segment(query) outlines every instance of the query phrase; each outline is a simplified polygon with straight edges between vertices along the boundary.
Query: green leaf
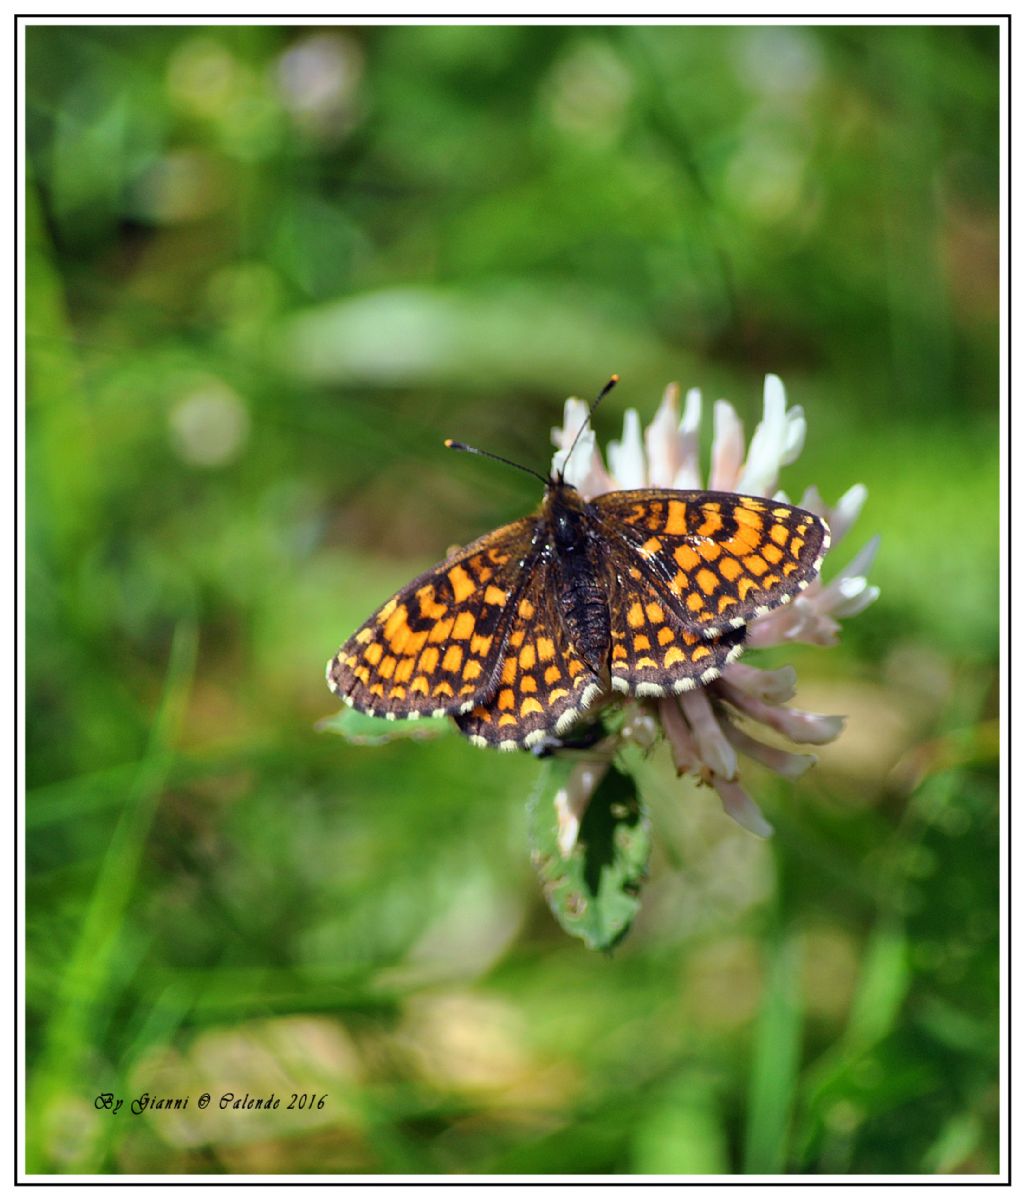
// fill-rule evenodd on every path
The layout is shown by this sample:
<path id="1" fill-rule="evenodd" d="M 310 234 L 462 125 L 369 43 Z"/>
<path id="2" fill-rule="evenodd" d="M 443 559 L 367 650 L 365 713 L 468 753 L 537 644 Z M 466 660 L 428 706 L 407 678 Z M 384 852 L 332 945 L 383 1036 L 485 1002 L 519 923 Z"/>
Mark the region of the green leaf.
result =
<path id="1" fill-rule="evenodd" d="M 371 717 L 346 707 L 334 715 L 318 721 L 315 727 L 318 732 L 330 732 L 342 737 L 351 744 L 363 746 L 379 746 L 401 739 L 424 740 L 435 739 L 450 732 L 453 726 L 446 718 L 389 721 L 383 718 Z"/>
<path id="2" fill-rule="evenodd" d="M 610 949 L 627 933 L 639 908 L 638 892 L 646 874 L 650 851 L 649 823 L 632 774 L 611 763 L 584 811 L 574 845 L 565 856 L 559 843 L 561 810 L 573 770 L 596 767 L 593 758 L 566 754 L 548 761 L 530 806 L 530 832 L 534 858 L 550 908 L 563 929 L 594 949 Z"/>

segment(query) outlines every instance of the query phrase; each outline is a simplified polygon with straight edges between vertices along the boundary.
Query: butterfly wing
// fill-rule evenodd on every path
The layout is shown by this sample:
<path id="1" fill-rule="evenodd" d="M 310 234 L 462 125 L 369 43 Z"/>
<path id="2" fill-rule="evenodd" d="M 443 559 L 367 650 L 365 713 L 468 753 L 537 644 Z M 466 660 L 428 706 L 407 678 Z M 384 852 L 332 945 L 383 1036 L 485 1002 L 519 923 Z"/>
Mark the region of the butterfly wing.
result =
<path id="1" fill-rule="evenodd" d="M 785 502 L 718 492 L 637 490 L 602 494 L 591 501 L 587 509 L 600 527 L 600 535 L 624 550 L 630 568 L 649 583 L 686 628 L 708 639 L 740 626 L 793 598 L 816 576 L 830 541 L 828 526 L 820 517 Z"/>
<path id="2" fill-rule="evenodd" d="M 536 518 L 526 518 L 498 529 L 463 548 L 404 587 L 375 612 L 340 649 L 327 666 L 327 684 L 346 703 L 364 713 L 391 719 L 450 714 L 470 709 L 493 693 L 503 658 L 510 620 L 530 575 Z"/>
<path id="3" fill-rule="evenodd" d="M 503 749 L 532 748 L 548 735 L 564 735 L 605 689 L 597 675 L 586 665 L 567 636 L 558 606 L 558 590 L 552 577 L 553 568 L 550 558 L 538 558 L 512 614 L 495 694 L 454 718 L 462 731 L 475 744 Z"/>
<path id="4" fill-rule="evenodd" d="M 719 677 L 727 664 L 742 652 L 745 627 L 729 628 L 716 637 L 705 636 L 683 622 L 665 596 L 663 587 L 651 580 L 635 563 L 636 551 L 621 541 L 609 543 L 606 556 L 607 583 L 611 621 L 610 677 L 612 689 L 639 697 L 653 697 L 695 689 Z"/>

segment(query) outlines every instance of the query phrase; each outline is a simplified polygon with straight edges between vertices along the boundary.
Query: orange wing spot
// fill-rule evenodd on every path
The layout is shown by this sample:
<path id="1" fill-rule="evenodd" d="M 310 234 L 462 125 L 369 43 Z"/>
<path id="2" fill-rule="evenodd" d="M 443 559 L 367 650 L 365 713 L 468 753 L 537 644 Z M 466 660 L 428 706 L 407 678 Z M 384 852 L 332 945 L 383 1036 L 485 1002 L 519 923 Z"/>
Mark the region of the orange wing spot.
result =
<path id="1" fill-rule="evenodd" d="M 780 584 L 782 581 L 778 575 L 772 574 L 761 580 L 761 585 L 763 589 L 768 590 Z"/>
<path id="2" fill-rule="evenodd" d="M 444 616 L 448 610 L 448 605 L 435 601 L 435 590 L 433 585 L 428 585 L 417 592 L 421 617 L 432 620 L 436 620 Z"/>
<path id="3" fill-rule="evenodd" d="M 475 616 L 469 612 L 460 612 L 455 619 L 454 625 L 451 635 L 454 640 L 468 640 L 473 633 L 475 626 Z"/>
<path id="4" fill-rule="evenodd" d="M 390 679 L 394 672 L 396 664 L 396 659 L 389 655 L 380 663 L 379 672 L 383 678 Z"/>
<path id="5" fill-rule="evenodd" d="M 721 615 L 730 605 L 734 605 L 738 602 L 735 596 L 728 595 L 724 595 L 719 598 L 718 605 L 718 611 Z"/>
<path id="6" fill-rule="evenodd" d="M 653 602 L 646 604 L 646 614 L 649 621 L 653 624 L 661 624 L 664 620 L 664 610 L 659 604 Z"/>
<path id="7" fill-rule="evenodd" d="M 391 695 L 393 699 L 404 699 L 406 696 L 406 690 L 404 686 L 396 685 L 391 688 Z"/>
<path id="8" fill-rule="evenodd" d="M 488 724 L 492 724 L 492 715 L 488 709 L 478 706 L 472 710 L 473 717 Z"/>
<path id="9" fill-rule="evenodd" d="M 721 563 L 719 567 L 720 572 L 727 581 L 732 582 L 742 573 L 742 567 L 738 561 L 734 558 L 726 557 Z"/>
<path id="10" fill-rule="evenodd" d="M 484 584 L 488 582 L 492 578 L 494 573 L 492 568 L 488 566 L 476 565 L 476 572 L 479 583 Z"/>
<path id="11" fill-rule="evenodd" d="M 706 595 L 710 595 L 717 589 L 718 583 L 718 579 L 715 573 L 706 568 L 702 568 L 696 575 L 697 582 L 701 589 Z"/>
<path id="12" fill-rule="evenodd" d="M 516 717 L 507 713 L 503 713 L 499 718 L 498 723 L 499 727 L 506 726 L 514 726 L 517 722 Z"/>
<path id="13" fill-rule="evenodd" d="M 371 685 L 370 690 L 371 694 L 383 697 L 384 691 L 383 684 L 378 682 Z"/>
<path id="14" fill-rule="evenodd" d="M 498 706 L 499 710 L 506 711 L 514 709 L 515 703 L 515 697 L 514 693 L 511 689 L 507 688 L 500 691 L 498 699 Z"/>
<path id="15" fill-rule="evenodd" d="M 527 643 L 522 648 L 519 655 L 519 663 L 522 669 L 527 670 L 531 669 L 535 665 L 536 659 L 536 651 L 534 645 Z"/>
<path id="16" fill-rule="evenodd" d="M 524 717 L 532 713 L 543 713 L 542 705 L 534 697 L 528 697 L 522 703 L 520 707 L 520 715 Z"/>
<path id="17" fill-rule="evenodd" d="M 704 561 L 716 561 L 720 556 L 722 551 L 720 545 L 712 541 L 701 541 L 697 548 L 699 554 Z"/>
<path id="18" fill-rule="evenodd" d="M 425 696 L 429 693 L 429 684 L 427 678 L 422 675 L 418 675 L 410 685 L 410 692 L 414 694 L 418 692 Z"/>
<path id="19" fill-rule="evenodd" d="M 686 544 L 678 546 L 674 553 L 674 558 L 678 566 L 683 570 L 688 571 L 694 569 L 700 562 L 699 556 L 692 546 Z"/>
<path id="20" fill-rule="evenodd" d="M 742 525 L 760 531 L 764 526 L 763 518 L 759 514 L 759 510 L 754 509 L 752 505 L 745 504 L 744 506 L 738 506 L 732 513 L 734 519 L 738 525 Z"/>
<path id="21" fill-rule="evenodd" d="M 466 663 L 463 673 L 463 678 L 468 681 L 472 681 L 479 677 L 482 671 L 481 663 L 477 659 L 472 659 Z"/>
<path id="22" fill-rule="evenodd" d="M 551 691 L 548 697 L 548 701 L 549 705 L 554 705 L 559 700 L 569 695 L 569 691 L 563 688 L 559 688 Z"/>
<path id="23" fill-rule="evenodd" d="M 774 524 L 770 531 L 771 540 L 780 546 L 784 547 L 789 535 L 789 530 L 784 526 L 780 524 Z"/>
<path id="24" fill-rule="evenodd" d="M 372 665 L 377 665 L 380 661 L 383 654 L 383 647 L 378 641 L 368 647 L 365 652 L 365 659 Z"/>
<path id="25" fill-rule="evenodd" d="M 550 638 L 542 637 L 538 637 L 536 644 L 537 657 L 543 662 L 551 660 L 554 656 L 554 642 Z"/>
<path id="26" fill-rule="evenodd" d="M 744 576 L 737 582 L 737 591 L 740 601 L 744 600 L 749 592 L 757 588 L 758 584 L 754 579 L 748 576 Z"/>
<path id="27" fill-rule="evenodd" d="M 644 556 L 649 557 L 662 551 L 662 543 L 660 539 L 656 537 L 651 537 L 641 546 L 640 551 Z"/>
<path id="28" fill-rule="evenodd" d="M 452 587 L 456 602 L 461 603 L 476 591 L 476 584 L 461 565 L 457 565 L 447 572 L 447 576 Z"/>
<path id="29" fill-rule="evenodd" d="M 519 628 L 509 637 L 509 643 L 512 647 L 517 649 L 522 646 L 525 639 L 525 632 Z"/>
<path id="30" fill-rule="evenodd" d="M 531 601 L 524 599 L 520 601 L 518 609 L 518 615 L 525 620 L 531 620 L 535 614 L 535 608 Z"/>
<path id="31" fill-rule="evenodd" d="M 642 577 L 641 573 L 639 569 L 635 567 L 629 567 L 629 573 L 630 577 L 635 581 L 639 581 Z"/>
<path id="32" fill-rule="evenodd" d="M 580 660 L 575 658 L 570 660 L 567 667 L 570 677 L 574 679 L 584 670 L 584 663 Z"/>
<path id="33" fill-rule="evenodd" d="M 353 672 L 358 679 L 365 685 L 369 684 L 370 673 L 367 667 L 363 665 L 358 665 L 353 668 Z"/>
<path id="34" fill-rule="evenodd" d="M 489 652 L 492 640 L 492 636 L 486 636 L 473 634 L 470 644 L 470 649 L 472 653 L 485 658 Z"/>
<path id="35" fill-rule="evenodd" d="M 695 613 L 703 609 L 705 605 L 704 597 L 698 591 L 693 591 L 686 597 L 686 603 L 687 607 L 690 611 Z"/>
<path id="36" fill-rule="evenodd" d="M 723 519 L 717 511 L 710 511 L 701 525 L 698 527 L 697 532 L 701 535 L 707 537 L 713 536 L 720 531 L 724 524 Z"/>
<path id="37" fill-rule="evenodd" d="M 509 553 L 502 554 L 500 550 L 493 548 L 488 551 L 488 557 L 491 562 L 496 565 L 503 565 L 509 561 Z"/>
<path id="38" fill-rule="evenodd" d="M 691 652 L 691 659 L 696 662 L 710 655 L 711 651 L 707 646 L 702 644 L 693 648 Z"/>
<path id="39" fill-rule="evenodd" d="M 686 661 L 686 655 L 679 647 L 673 646 L 666 651 L 663 661 L 665 668 L 670 667 L 676 663 Z"/>
<path id="40" fill-rule="evenodd" d="M 684 629 L 682 632 L 682 638 L 685 644 L 689 647 L 701 640 L 699 634 L 688 632 L 690 631 Z"/>
<path id="41" fill-rule="evenodd" d="M 627 614 L 627 622 L 633 629 L 641 627 L 644 623 L 644 615 L 643 606 L 638 602 L 634 602 L 631 606 Z"/>
<path id="42" fill-rule="evenodd" d="M 537 683 L 535 678 L 531 675 L 526 675 L 520 680 L 519 687 L 521 693 L 535 693 L 537 690 Z"/>
<path id="43" fill-rule="evenodd" d="M 799 558 L 801 552 L 805 543 L 801 537 L 795 537 L 790 544 L 789 550 L 794 558 Z"/>
<path id="44" fill-rule="evenodd" d="M 442 662 L 442 668 L 447 671 L 453 673 L 457 673 L 460 669 L 463 659 L 463 650 L 459 645 L 453 644 L 448 647 Z"/>
<path id="45" fill-rule="evenodd" d="M 687 510 L 685 502 L 670 500 L 668 504 L 668 509 L 665 519 L 663 529 L 665 534 L 675 536 L 687 534 Z"/>
<path id="46" fill-rule="evenodd" d="M 659 645 L 664 646 L 668 644 L 674 639 L 675 635 L 670 626 L 664 625 L 658 632 L 657 638 Z"/>
<path id="47" fill-rule="evenodd" d="M 397 604 L 397 599 L 393 597 L 381 608 L 376 617 L 378 624 L 384 623 L 391 615 Z"/>
<path id="48" fill-rule="evenodd" d="M 651 648 L 650 639 L 645 635 L 637 635 L 634 640 L 633 647 L 635 651 L 648 650 Z"/>
<path id="49" fill-rule="evenodd" d="M 514 682 L 517 672 L 517 663 L 515 657 L 509 657 L 504 660 L 501 675 L 501 680 L 503 683 L 510 684 Z"/>
<path id="50" fill-rule="evenodd" d="M 625 660 L 629 657 L 624 646 L 620 644 L 613 645 L 611 657 L 613 661 L 620 661 Z M 558 673 L 556 669 L 556 678 L 558 677 Z"/>
<path id="51" fill-rule="evenodd" d="M 455 620 L 454 616 L 446 619 L 439 621 L 429 630 L 428 637 L 428 642 L 440 643 L 446 641 L 451 633 Z"/>
<path id="52" fill-rule="evenodd" d="M 637 659 L 636 668 L 647 668 L 656 669 L 658 665 L 653 659 L 648 656 L 645 656 Z"/>
<path id="53" fill-rule="evenodd" d="M 799 563 L 790 561 L 783 565 L 783 572 L 787 577 L 799 569 Z"/>
<path id="54" fill-rule="evenodd" d="M 759 547 L 762 541 L 760 533 L 756 533 L 750 529 L 740 529 L 734 537 L 720 543 L 722 549 L 728 554 L 740 557 Z"/>
<path id="55" fill-rule="evenodd" d="M 384 625 L 383 634 L 386 640 L 391 641 L 394 639 L 399 630 L 407 626 L 407 610 L 403 604 L 393 611 Z"/>
<path id="56" fill-rule="evenodd" d="M 689 577 L 685 572 L 679 571 L 673 578 L 670 584 L 670 588 L 676 596 L 680 596 L 686 593 L 690 587 L 690 581 Z"/>
<path id="57" fill-rule="evenodd" d="M 761 548 L 761 554 L 770 564 L 778 564 L 781 560 L 783 556 L 783 552 L 778 545 L 767 541 Z"/>
<path id="58" fill-rule="evenodd" d="M 551 665 L 545 671 L 544 678 L 545 684 L 549 686 L 557 681 L 561 678 L 562 672 L 560 668 L 556 665 Z"/>
<path id="59" fill-rule="evenodd" d="M 808 527 L 807 522 L 802 522 L 797 526 L 796 533 L 801 537 L 805 537 Z"/>
<path id="60" fill-rule="evenodd" d="M 788 518 L 791 514 L 791 509 L 784 507 L 779 507 L 772 509 L 772 515 L 783 519 Z"/>
<path id="61" fill-rule="evenodd" d="M 751 573 L 759 578 L 769 570 L 768 565 L 762 557 L 758 554 L 746 556 L 743 561 L 745 566 Z"/>
<path id="62" fill-rule="evenodd" d="M 484 596 L 484 602 L 489 605 L 498 606 L 504 605 L 507 599 L 507 592 L 493 585 L 489 585 L 486 589 Z"/>
<path id="63" fill-rule="evenodd" d="M 446 681 L 440 681 L 435 687 L 433 691 L 433 695 L 436 696 L 442 695 L 450 697 L 454 697 L 454 692 L 450 684 Z"/>
<path id="64" fill-rule="evenodd" d="M 439 650 L 436 646 L 431 646 L 421 653 L 419 664 L 419 668 L 421 672 L 427 675 L 433 674 L 436 670 L 439 658 Z"/>
<path id="65" fill-rule="evenodd" d="M 414 654 L 418 653 L 423 647 L 427 641 L 429 630 L 425 629 L 420 632 L 412 633 L 411 631 L 405 642 L 405 649 L 407 653 Z"/>
<path id="66" fill-rule="evenodd" d="M 404 683 L 410 678 L 414 665 L 414 658 L 410 657 L 405 657 L 400 660 L 396 668 L 394 677 L 396 683 Z"/>

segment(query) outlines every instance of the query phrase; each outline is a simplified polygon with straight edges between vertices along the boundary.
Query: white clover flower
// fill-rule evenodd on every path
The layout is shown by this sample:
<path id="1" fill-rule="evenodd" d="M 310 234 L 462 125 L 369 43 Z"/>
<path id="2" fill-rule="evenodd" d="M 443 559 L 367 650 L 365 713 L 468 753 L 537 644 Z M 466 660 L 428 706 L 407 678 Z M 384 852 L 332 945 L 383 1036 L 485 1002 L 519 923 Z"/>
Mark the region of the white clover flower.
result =
<path id="1" fill-rule="evenodd" d="M 818 745 L 833 741 L 843 730 L 844 718 L 801 711 L 788 705 L 796 689 L 796 672 L 790 667 L 770 671 L 737 661 L 726 666 L 721 678 L 699 689 L 655 700 L 631 702 L 623 730 L 596 746 L 608 760 L 619 745 L 639 739 L 634 735 L 645 717 L 656 716 L 668 742 L 678 775 L 689 774 L 716 789 L 728 814 L 754 834 L 768 837 L 773 830 L 741 782 L 740 757 L 751 758 L 786 778 L 797 778 L 817 760 L 813 754 L 786 751 L 757 739 L 736 722 L 736 717 L 779 733 L 795 744 Z M 656 414 L 644 432 L 636 409 L 626 411 L 622 439 L 609 443 L 607 470 L 590 427 L 583 431 L 564 476 L 588 499 L 607 491 L 648 487 L 692 490 L 703 488 L 699 449 L 702 404 L 700 391 L 690 389 L 680 418 L 678 385 L 670 384 Z M 807 431 L 802 408 L 787 408 L 785 390 L 777 375 L 765 376 L 763 416 L 746 446 L 741 419 L 727 400 L 718 400 L 713 407 L 714 434 L 707 488 L 792 502 L 777 488 L 781 469 L 799 457 Z M 875 536 L 829 584 L 817 578 L 789 603 L 749 622 L 746 646 L 760 648 L 794 642 L 833 646 L 839 637 L 840 620 L 856 615 L 877 599 L 879 591 L 866 577 L 880 542 Z M 586 804 L 606 770 L 592 759 L 579 763 L 557 800 L 562 853 L 571 851 Z M 829 522 L 833 548 L 849 532 L 867 497 L 866 487 L 857 483 L 829 508 L 814 487 L 806 491 L 799 504 Z M 552 472 L 562 471 L 568 450 L 587 417 L 588 406 L 579 399 L 568 399 L 561 428 L 551 430 L 555 447 Z"/>

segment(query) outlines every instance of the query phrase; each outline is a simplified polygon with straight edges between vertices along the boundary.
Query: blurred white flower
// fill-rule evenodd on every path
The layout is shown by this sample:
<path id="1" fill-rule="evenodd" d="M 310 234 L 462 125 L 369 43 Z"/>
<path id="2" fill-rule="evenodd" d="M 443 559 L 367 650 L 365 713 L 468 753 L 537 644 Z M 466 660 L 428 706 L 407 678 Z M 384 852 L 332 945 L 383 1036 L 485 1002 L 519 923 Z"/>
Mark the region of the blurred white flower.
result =
<path id="1" fill-rule="evenodd" d="M 818 745 L 834 740 L 843 729 L 844 718 L 801 711 L 788 705 L 796 689 L 796 673 L 791 667 L 767 671 L 737 661 L 726 666 L 721 678 L 701 688 L 656 700 L 630 702 L 623 730 L 596 746 L 608 761 L 620 744 L 633 739 L 638 716 L 644 712 L 660 720 L 678 775 L 690 774 L 716 789 L 728 814 L 759 837 L 771 835 L 771 827 L 741 783 L 740 757 L 753 759 L 784 777 L 796 779 L 817 760 L 814 755 L 781 749 L 755 738 L 746 728 L 759 724 L 797 744 Z M 605 468 L 592 429 L 584 431 L 564 475 L 587 499 L 610 490 L 650 487 L 700 490 L 704 485 L 698 456 L 702 407 L 700 391 L 690 390 L 680 418 L 678 386 L 671 383 L 652 422 L 643 433 L 637 411 L 626 411 L 622 439 L 607 446 L 610 471 Z M 713 408 L 714 434 L 707 488 L 792 501 L 777 489 L 781 468 L 797 459 L 805 441 L 806 421 L 801 407 L 787 409 L 784 385 L 776 375 L 765 378 L 763 415 L 747 447 L 739 417 L 728 401 L 718 400 Z M 879 545 L 875 536 L 829 584 L 816 579 L 793 601 L 749 622 L 746 645 L 755 649 L 791 642 L 831 645 L 837 642 L 841 619 L 858 614 L 878 597 L 879 591 L 865 577 Z M 576 767 L 559 798 L 560 844 L 565 854 L 572 848 L 586 805 L 605 771 L 591 756 Z M 858 483 L 830 508 L 814 488 L 807 489 L 799 505 L 823 517 L 830 525 L 832 547 L 842 540 L 856 519 L 867 497 L 866 489 Z M 587 416 L 587 405 L 576 398 L 566 401 L 562 427 L 553 430 L 553 472 L 562 470 L 567 450 Z"/>

